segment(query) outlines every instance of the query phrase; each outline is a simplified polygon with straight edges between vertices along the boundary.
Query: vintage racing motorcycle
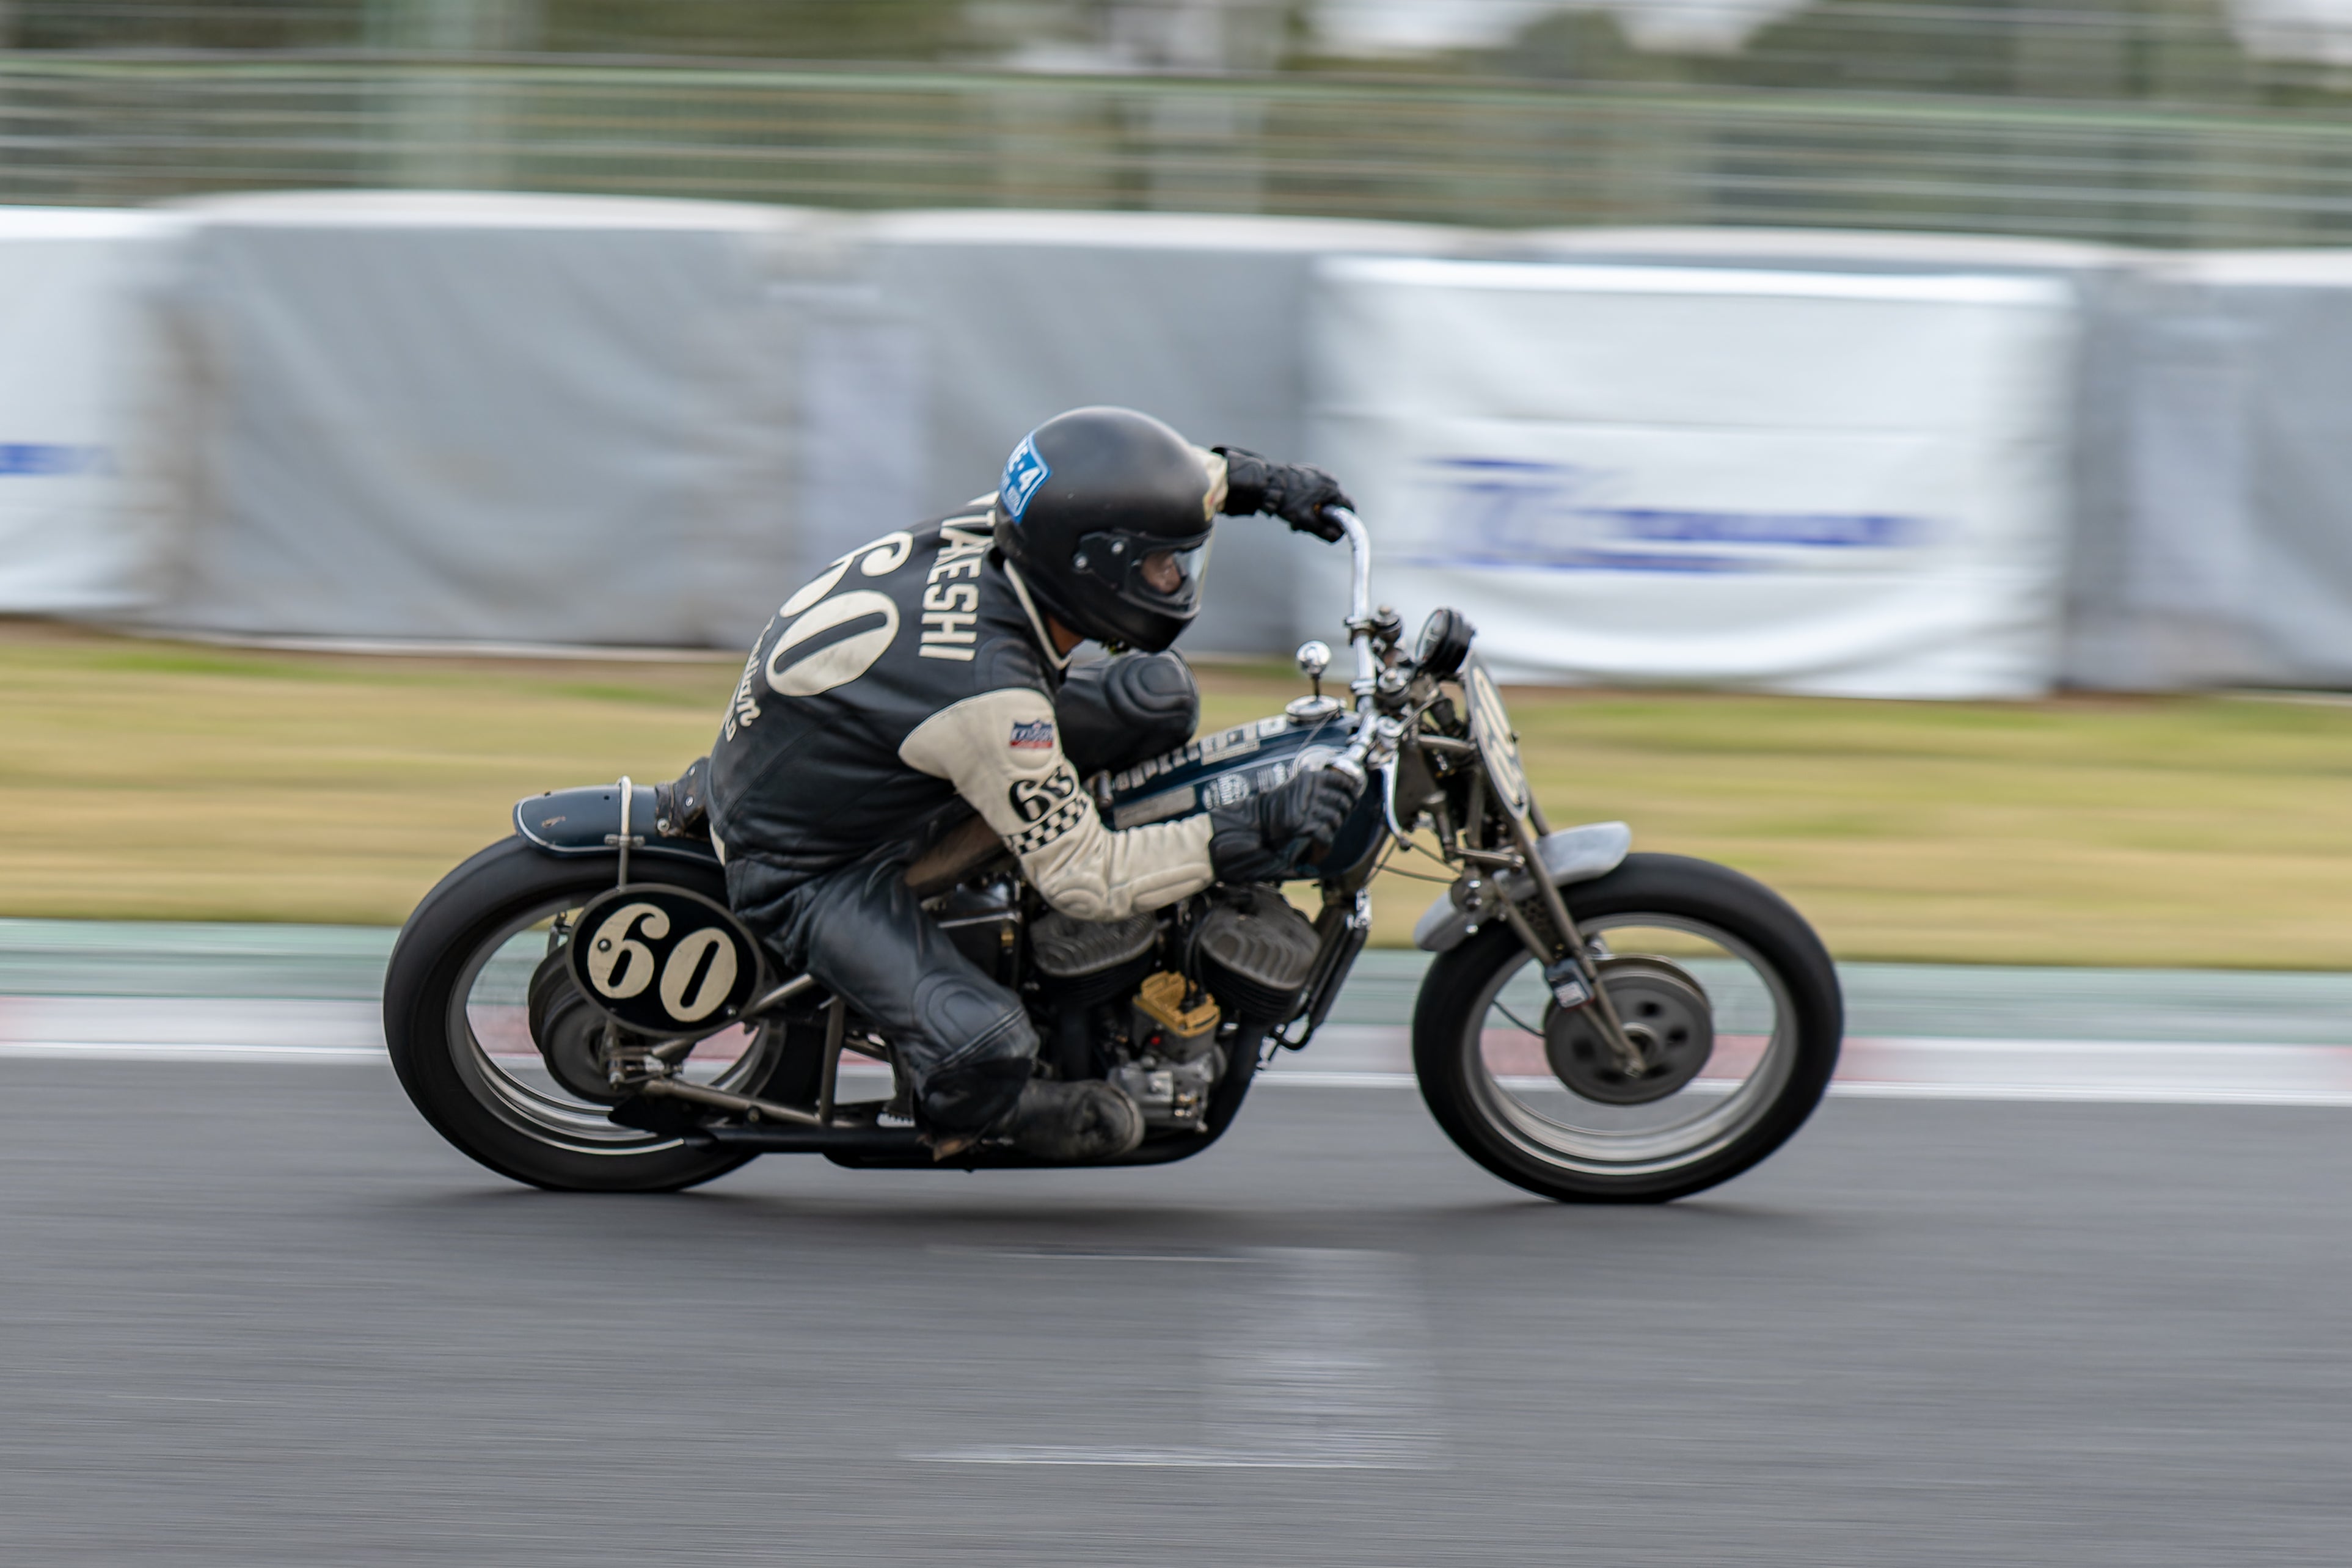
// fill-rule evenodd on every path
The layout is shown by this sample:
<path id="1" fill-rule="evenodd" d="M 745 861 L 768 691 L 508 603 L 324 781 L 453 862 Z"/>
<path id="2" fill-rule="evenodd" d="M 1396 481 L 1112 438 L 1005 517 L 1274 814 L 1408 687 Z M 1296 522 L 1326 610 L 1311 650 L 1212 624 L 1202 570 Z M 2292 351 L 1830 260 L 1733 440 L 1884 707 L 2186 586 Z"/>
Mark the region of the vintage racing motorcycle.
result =
<path id="1" fill-rule="evenodd" d="M 1316 1039 L 1370 931 L 1368 883 L 1381 868 L 1445 884 L 1413 932 L 1431 961 L 1410 1022 L 1412 1067 L 1427 1107 L 1461 1150 L 1502 1179 L 1559 1201 L 1661 1201 L 1702 1190 L 1749 1168 L 1792 1135 L 1824 1093 L 1840 1051 L 1843 1007 L 1832 960 L 1804 919 L 1763 884 L 1694 858 L 1633 853 L 1621 822 L 1551 830 L 1526 779 L 1510 719 L 1462 613 L 1436 610 L 1408 648 L 1396 613 L 1370 601 L 1370 540 L 1354 515 L 1334 508 L 1352 549 L 1350 704 L 1321 695 L 1328 648 L 1309 642 L 1298 660 L 1315 687 L 1280 716 L 1202 737 L 1171 754 L 1088 783 L 1115 830 L 1178 817 L 1278 786 L 1304 768 L 1349 768 L 1368 782 L 1355 813 L 1318 863 L 1296 868 L 1322 900 L 1312 919 L 1268 886 L 1221 886 L 1124 922 L 1081 924 L 1048 908 L 977 816 L 938 839 L 904 874 L 966 954 L 1025 998 L 1040 1028 L 1040 1073 L 1108 1078 L 1136 1099 L 1150 1134 L 1120 1164 L 1171 1162 L 1206 1150 L 1235 1119 L 1258 1071 Z M 528 1184 L 573 1190 L 667 1191 L 710 1180 L 762 1153 L 814 1153 L 850 1167 L 934 1167 L 892 1068 L 893 1044 L 810 977 L 775 975 L 761 944 L 730 915 L 691 771 L 674 785 L 574 787 L 520 801 L 513 833 L 452 871 L 410 916 L 390 960 L 383 1003 L 390 1054 L 409 1096 L 444 1137 L 485 1166 Z M 1001 1168 L 1045 1163 L 986 1144 L 950 1157 L 946 1168 Z"/>

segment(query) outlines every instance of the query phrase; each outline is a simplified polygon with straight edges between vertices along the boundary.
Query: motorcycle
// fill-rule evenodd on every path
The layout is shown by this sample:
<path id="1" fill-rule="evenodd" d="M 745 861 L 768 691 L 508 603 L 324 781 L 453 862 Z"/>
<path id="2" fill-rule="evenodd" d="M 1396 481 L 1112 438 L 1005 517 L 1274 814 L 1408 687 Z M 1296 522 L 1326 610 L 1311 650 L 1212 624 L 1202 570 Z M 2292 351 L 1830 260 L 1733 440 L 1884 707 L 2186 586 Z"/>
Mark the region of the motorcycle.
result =
<path id="1" fill-rule="evenodd" d="M 1413 933 L 1432 957 L 1411 1019 L 1412 1069 L 1429 1112 L 1465 1155 L 1507 1182 L 1563 1202 L 1661 1202 L 1708 1188 L 1756 1165 L 1795 1134 L 1824 1093 L 1840 1053 L 1843 1007 L 1832 962 L 1803 917 L 1768 887 L 1726 866 L 1635 852 L 1622 822 L 1552 829 L 1529 788 L 1509 716 L 1461 612 L 1435 610 L 1408 648 L 1396 612 L 1371 604 L 1370 538 L 1351 511 L 1331 509 L 1351 549 L 1349 702 L 1321 692 L 1331 652 L 1318 641 L 1298 651 L 1311 690 L 1278 716 L 1198 738 L 1173 753 L 1087 782 L 1114 830 L 1174 819 L 1279 787 L 1302 768 L 1341 768 L 1367 786 L 1335 841 L 1291 868 L 1322 900 L 1311 920 L 1270 885 L 1220 886 L 1120 922 L 1082 924 L 1049 908 L 976 815 L 936 837 L 904 873 L 926 908 L 972 960 L 1024 998 L 1039 1027 L 1041 1075 L 1108 1078 L 1142 1108 L 1148 1136 L 1117 1165 L 1161 1164 L 1202 1153 L 1234 1123 L 1259 1071 L 1316 1039 L 1370 932 L 1370 880 L 1382 868 L 1444 883 Z M 775 975 L 766 949 L 731 913 L 692 769 L 675 784 L 573 787 L 522 800 L 510 834 L 455 868 L 419 904 L 397 938 L 383 989 L 386 1040 L 402 1084 L 428 1122 L 467 1155 L 518 1181 L 568 1190 L 671 1191 L 710 1180 L 764 1153 L 814 1153 L 846 1167 L 994 1169 L 1049 1163 L 987 1143 L 938 1160 L 915 1126 L 892 1042 L 809 975 Z"/>

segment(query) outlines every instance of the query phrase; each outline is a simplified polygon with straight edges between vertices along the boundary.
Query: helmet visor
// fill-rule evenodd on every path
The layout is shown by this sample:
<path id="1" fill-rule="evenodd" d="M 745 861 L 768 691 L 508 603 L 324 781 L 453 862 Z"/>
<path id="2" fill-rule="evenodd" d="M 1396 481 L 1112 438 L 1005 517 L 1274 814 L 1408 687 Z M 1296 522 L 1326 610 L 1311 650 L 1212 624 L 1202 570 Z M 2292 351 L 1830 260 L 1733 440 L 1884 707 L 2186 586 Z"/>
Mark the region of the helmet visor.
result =
<path id="1" fill-rule="evenodd" d="M 1212 537 L 1205 533 L 1190 539 L 1172 540 L 1150 535 L 1115 531 L 1087 535 L 1081 540 L 1077 559 L 1081 570 L 1108 581 L 1120 600 L 1154 612 L 1189 620 L 1199 608 Z"/>

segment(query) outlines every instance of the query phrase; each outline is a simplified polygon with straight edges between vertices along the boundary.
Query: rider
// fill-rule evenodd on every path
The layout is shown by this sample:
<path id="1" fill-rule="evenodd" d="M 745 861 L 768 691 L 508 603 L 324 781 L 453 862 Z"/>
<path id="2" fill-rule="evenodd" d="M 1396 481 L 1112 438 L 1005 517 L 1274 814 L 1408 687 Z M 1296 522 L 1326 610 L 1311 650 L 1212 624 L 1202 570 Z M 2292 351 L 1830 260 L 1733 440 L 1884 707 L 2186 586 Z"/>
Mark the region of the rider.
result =
<path id="1" fill-rule="evenodd" d="M 1341 537 L 1323 508 L 1349 504 L 1331 475 L 1229 447 L 1201 451 L 1159 421 L 1129 410 L 1095 406 L 1065 413 L 1034 429 L 1010 455 L 999 489 L 950 515 L 852 550 L 788 598 L 755 643 L 710 759 L 709 813 L 732 904 L 788 968 L 813 976 L 896 1041 L 919 1125 L 941 1158 L 992 1136 L 1045 1158 L 1101 1158 L 1130 1151 L 1143 1135 L 1139 1109 L 1108 1082 L 1033 1079 L 1038 1040 L 1020 998 L 982 973 L 926 914 L 904 873 L 911 862 L 975 812 L 1016 856 L 1029 883 L 1056 909 L 1078 920 L 1110 921 L 1171 904 L 1218 881 L 1273 881 L 1307 843 L 1328 843 L 1356 798 L 1358 783 L 1338 770 L 1305 771 L 1276 790 L 1175 821 L 1111 831 L 1079 779 L 1181 746 L 1197 720 L 1197 688 L 1170 645 L 1198 613 L 1213 517 L 1265 511 L 1329 540 Z M 1073 671 L 1071 652 L 1087 639 L 1129 652 Z"/>

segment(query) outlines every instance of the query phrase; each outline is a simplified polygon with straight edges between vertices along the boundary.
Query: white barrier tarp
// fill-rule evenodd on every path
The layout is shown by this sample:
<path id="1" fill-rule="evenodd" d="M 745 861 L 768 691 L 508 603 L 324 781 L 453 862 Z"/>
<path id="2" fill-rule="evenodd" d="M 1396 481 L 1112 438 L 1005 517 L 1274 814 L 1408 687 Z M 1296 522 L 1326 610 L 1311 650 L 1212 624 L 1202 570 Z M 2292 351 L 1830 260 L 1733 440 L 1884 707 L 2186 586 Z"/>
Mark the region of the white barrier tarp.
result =
<path id="1" fill-rule="evenodd" d="M 2122 429 L 2120 525 L 2101 529 L 2084 559 L 2074 611 L 2074 676 L 2085 685 L 2134 690 L 2221 685 L 2342 687 L 2352 684 L 2352 254 L 2338 252 L 2205 253 L 2149 259 L 2132 282 L 2122 361 L 2112 396 Z"/>
<path id="2" fill-rule="evenodd" d="M 2072 295 L 2063 285 L 2033 278 L 1339 259 L 1323 266 L 1313 337 L 1313 452 L 1348 481 L 1375 534 L 1379 592 L 1414 618 L 1443 602 L 1470 614 L 1485 657 L 1507 679 L 1712 684 L 1879 697 L 2023 696 L 2047 690 L 2055 673 L 2064 559 Z"/>
<path id="3" fill-rule="evenodd" d="M 710 204 L 524 196 L 364 193 L 236 198 L 191 204 L 170 298 L 187 360 L 173 442 L 190 476 L 161 622 L 215 632 L 357 639 L 744 646 L 797 575 L 792 287 L 824 225 L 793 210 Z"/>
<path id="4" fill-rule="evenodd" d="M 863 368 L 812 383 L 812 409 L 856 406 L 856 422 L 895 431 L 861 442 L 847 429 L 821 444 L 824 450 L 880 449 L 898 455 L 880 471 L 898 480 L 907 507 L 942 510 L 994 486 L 1006 456 L 1028 429 L 1066 408 L 1105 402 L 1129 405 L 1161 418 L 1196 442 L 1246 446 L 1280 460 L 1297 460 L 1305 441 L 1306 319 L 1318 260 L 1331 255 L 1446 255 L 1482 239 L 1475 232 L 1391 224 L 1158 214 L 979 212 L 883 214 L 866 228 L 879 308 L 856 342 L 819 355 Z M 1293 579 L 1321 551 L 1273 522 L 1245 517 L 1220 523 L 1202 615 L 1181 645 L 1188 652 L 1284 653 L 1296 643 Z M 877 532 L 813 469 L 808 501 L 817 561 Z M 1314 634 L 1328 636 L 1335 604 L 1315 605 Z M 862 486 L 871 492 L 875 467 L 866 464 Z"/>
<path id="5" fill-rule="evenodd" d="M 133 352 L 133 301 L 148 244 L 166 222 L 152 214 L 72 209 L 0 208 L 0 613 L 102 613 L 124 609 L 136 599 L 147 547 L 119 498 L 128 382 L 124 357 Z"/>

